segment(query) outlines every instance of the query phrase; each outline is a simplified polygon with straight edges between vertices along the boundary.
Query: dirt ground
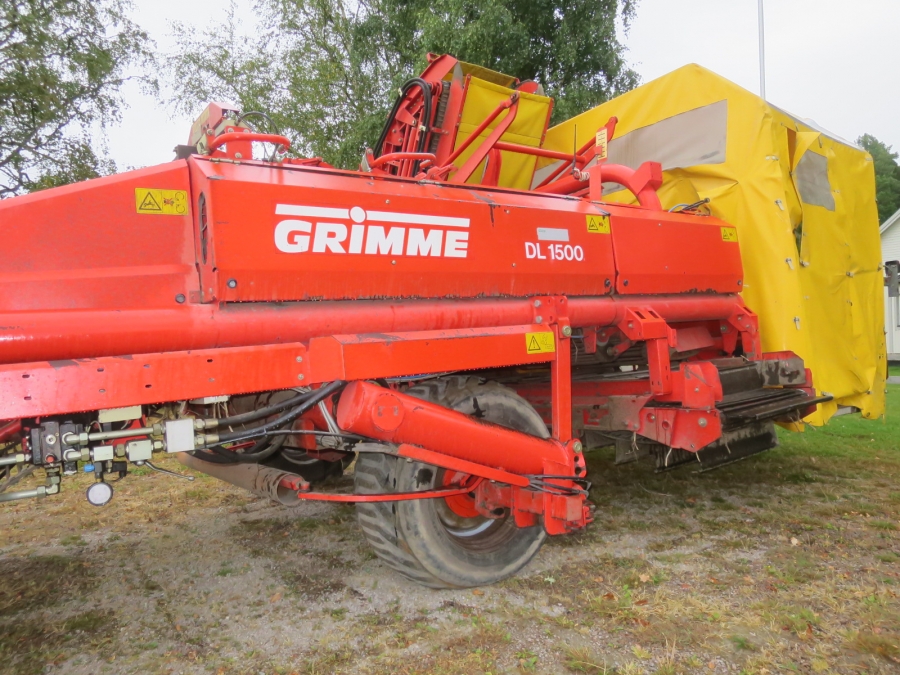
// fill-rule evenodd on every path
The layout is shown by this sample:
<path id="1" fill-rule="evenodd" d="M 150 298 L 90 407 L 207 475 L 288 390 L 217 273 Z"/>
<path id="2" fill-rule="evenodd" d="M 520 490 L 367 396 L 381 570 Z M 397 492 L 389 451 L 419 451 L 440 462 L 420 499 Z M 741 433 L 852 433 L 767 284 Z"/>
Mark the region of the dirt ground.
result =
<path id="1" fill-rule="evenodd" d="M 585 534 L 552 540 L 519 577 L 485 589 L 436 591 L 415 586 L 381 564 L 367 548 L 350 507 L 309 503 L 288 511 L 201 475 L 193 484 L 139 469 L 116 486 L 114 502 L 98 510 L 84 501 L 87 476 L 65 481 L 62 495 L 40 501 L 0 505 L 0 672 L 11 675 L 164 673 L 232 675 L 386 673 L 891 673 L 900 672 L 900 392 L 891 387 L 889 424 L 842 417 L 822 430 L 783 435 L 783 447 L 757 458 L 700 476 L 687 469 L 655 476 L 650 465 L 614 466 L 608 450 L 588 454 L 597 520 Z M 183 471 L 173 459 L 166 467 Z"/>

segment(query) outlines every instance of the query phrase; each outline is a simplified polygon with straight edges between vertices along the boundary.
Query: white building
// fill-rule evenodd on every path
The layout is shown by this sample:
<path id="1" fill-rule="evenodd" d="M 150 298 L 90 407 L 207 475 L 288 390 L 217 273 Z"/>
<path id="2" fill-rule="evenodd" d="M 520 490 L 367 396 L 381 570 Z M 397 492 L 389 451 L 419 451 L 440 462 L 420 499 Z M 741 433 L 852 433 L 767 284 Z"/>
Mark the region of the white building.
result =
<path id="1" fill-rule="evenodd" d="M 886 343 L 889 361 L 900 361 L 900 297 L 889 298 L 886 288 L 884 294 L 885 300 L 885 317 Z M 881 225 L 880 229 L 882 252 L 882 262 L 894 260 L 900 260 L 900 209 Z"/>

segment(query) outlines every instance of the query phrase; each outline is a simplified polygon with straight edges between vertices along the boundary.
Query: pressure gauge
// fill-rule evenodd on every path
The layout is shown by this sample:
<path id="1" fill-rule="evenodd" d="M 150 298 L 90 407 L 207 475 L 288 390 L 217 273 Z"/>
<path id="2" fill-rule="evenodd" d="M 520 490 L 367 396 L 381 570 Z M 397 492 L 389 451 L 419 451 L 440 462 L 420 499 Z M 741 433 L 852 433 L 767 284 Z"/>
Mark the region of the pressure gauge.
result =
<path id="1" fill-rule="evenodd" d="M 113 494 L 113 490 L 112 486 L 105 482 L 97 482 L 88 487 L 86 494 L 89 503 L 95 506 L 103 506 L 111 501 Z"/>

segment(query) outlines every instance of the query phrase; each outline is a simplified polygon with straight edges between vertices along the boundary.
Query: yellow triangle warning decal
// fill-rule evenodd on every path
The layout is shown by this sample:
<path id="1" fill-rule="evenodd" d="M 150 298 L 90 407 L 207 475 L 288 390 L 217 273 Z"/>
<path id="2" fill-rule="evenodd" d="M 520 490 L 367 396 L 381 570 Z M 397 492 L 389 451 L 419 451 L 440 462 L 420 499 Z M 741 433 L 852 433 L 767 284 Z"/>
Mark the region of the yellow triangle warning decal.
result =
<path id="1" fill-rule="evenodd" d="M 526 350 L 527 354 L 555 353 L 555 342 L 553 332 L 546 332 L 534 332 L 526 333 Z"/>
<path id="2" fill-rule="evenodd" d="M 602 233 L 609 234 L 610 230 L 609 215 L 586 215 L 587 232 L 592 233 Z"/>
<path id="3" fill-rule="evenodd" d="M 139 211 L 162 211 L 161 207 L 154 197 L 152 193 L 148 191 L 145 197 L 141 203 L 138 208 Z"/>
<path id="4" fill-rule="evenodd" d="M 188 210 L 187 190 L 174 190 L 151 188 L 135 188 L 135 206 L 137 214 L 187 216 Z"/>

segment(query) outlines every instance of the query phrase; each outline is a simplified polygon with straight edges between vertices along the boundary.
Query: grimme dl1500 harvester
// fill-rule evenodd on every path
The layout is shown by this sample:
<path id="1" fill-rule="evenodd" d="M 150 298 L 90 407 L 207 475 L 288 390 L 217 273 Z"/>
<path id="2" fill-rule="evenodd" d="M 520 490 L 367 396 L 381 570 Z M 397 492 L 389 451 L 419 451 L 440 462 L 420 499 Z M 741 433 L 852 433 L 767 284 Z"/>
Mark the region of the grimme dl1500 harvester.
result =
<path id="1" fill-rule="evenodd" d="M 547 536 L 579 531 L 592 521 L 583 447 L 615 444 L 618 461 L 650 458 L 660 470 L 688 463 L 706 470 L 774 447 L 776 422 L 797 421 L 821 403 L 802 360 L 790 352 L 762 353 L 756 315 L 741 301 L 742 265 L 736 229 L 687 205 L 665 212 L 659 203 L 660 165 L 647 162 L 635 170 L 605 161 L 617 120 L 611 119 L 590 142 L 567 153 L 541 147 L 552 105 L 535 82 L 521 82 L 441 56 L 402 88 L 380 139 L 357 171 L 338 170 L 317 159 L 289 158 L 287 137 L 254 131 L 254 115 L 210 104 L 171 163 L 6 200 L 0 206 L 5 250 L 18 252 L 4 264 L 0 302 L 0 434 L 7 447 L 3 472 L 31 465 L 46 471 L 46 486 L 0 494 L 2 501 L 56 494 L 64 476 L 83 469 L 95 474 L 87 499 L 101 506 L 113 496 L 106 477 L 126 474 L 130 462 L 151 466 L 155 453 L 175 453 L 185 465 L 289 505 L 311 500 L 357 503 L 360 526 L 381 559 L 407 577 L 432 587 L 484 585 L 514 574 L 534 556 Z M 353 494 L 322 492 L 316 486 L 355 460 Z M 624 186 L 637 197 L 638 207 L 603 202 L 603 182 Z M 533 181 L 536 158 L 559 160 L 556 170 Z M 480 108 L 469 99 L 475 83 L 497 102 Z M 510 189 L 510 173 L 527 174 L 532 189 Z"/>

